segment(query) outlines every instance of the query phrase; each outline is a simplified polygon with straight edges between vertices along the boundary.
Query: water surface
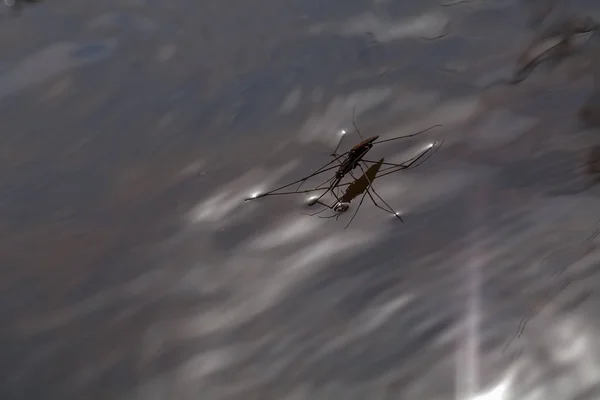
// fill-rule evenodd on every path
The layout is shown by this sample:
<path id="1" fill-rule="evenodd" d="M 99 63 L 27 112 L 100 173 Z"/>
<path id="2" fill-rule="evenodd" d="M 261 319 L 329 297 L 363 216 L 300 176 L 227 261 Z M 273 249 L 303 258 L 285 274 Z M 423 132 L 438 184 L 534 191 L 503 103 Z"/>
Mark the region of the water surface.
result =
<path id="1" fill-rule="evenodd" d="M 599 193 L 583 166 L 597 141 L 598 34 L 584 37 L 574 53 L 539 66 L 520 85 L 504 86 L 524 48 L 553 21 L 578 16 L 600 17 L 600 8 L 592 1 L 561 2 L 481 0 L 451 4 L 432 1 L 278 1 L 248 2 L 114 0 L 85 4 L 70 0 L 29 5 L 18 18 L 3 12 L 0 28 L 0 111 L 4 127 L 0 136 L 0 195 L 1 335 L 0 394 L 7 399 L 391 399 L 597 399 L 600 363 L 595 272 L 600 255 L 594 236 L 600 216 Z M 435 139 L 445 145 L 421 167 L 377 180 L 376 189 L 406 219 L 403 225 L 366 201 L 352 224 L 302 215 L 304 196 L 243 202 L 247 195 L 300 177 L 328 161 L 341 129 L 351 130 L 353 108 L 362 133 L 387 137 L 414 132 L 437 123 L 444 126 L 407 141 L 373 148 L 371 158 L 398 162 Z M 357 137 L 352 132 L 343 144 L 347 149 Z"/>

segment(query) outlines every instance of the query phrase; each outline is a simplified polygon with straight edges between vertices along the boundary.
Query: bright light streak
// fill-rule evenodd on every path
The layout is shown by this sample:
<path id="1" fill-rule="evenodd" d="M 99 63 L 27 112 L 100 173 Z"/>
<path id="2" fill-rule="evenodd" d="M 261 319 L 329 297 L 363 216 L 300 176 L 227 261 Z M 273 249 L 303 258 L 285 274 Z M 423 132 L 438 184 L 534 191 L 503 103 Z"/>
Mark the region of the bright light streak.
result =
<path id="1" fill-rule="evenodd" d="M 347 131 L 343 129 L 340 131 L 340 135 L 343 136 L 347 133 Z"/>
<path id="2" fill-rule="evenodd" d="M 318 202 L 319 196 L 313 195 L 307 199 L 307 202 L 308 206 L 312 206 L 316 204 Z"/>
<path id="3" fill-rule="evenodd" d="M 488 392 L 475 396 L 470 400 L 504 400 L 508 397 L 506 396 L 508 387 L 509 386 L 507 382 L 503 382 Z"/>

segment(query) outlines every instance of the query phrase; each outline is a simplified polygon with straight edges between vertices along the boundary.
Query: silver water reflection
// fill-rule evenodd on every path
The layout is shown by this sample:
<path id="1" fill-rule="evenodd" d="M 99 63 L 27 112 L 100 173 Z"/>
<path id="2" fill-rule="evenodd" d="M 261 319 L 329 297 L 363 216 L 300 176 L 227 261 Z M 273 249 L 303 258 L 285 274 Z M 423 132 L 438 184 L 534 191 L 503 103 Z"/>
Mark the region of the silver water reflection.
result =
<path id="1" fill-rule="evenodd" d="M 25 8 L 21 18 L 3 20 L 0 103 L 5 129 L 0 140 L 3 169 L 0 173 L 2 296 L 1 398 L 21 399 L 338 399 L 593 399 L 599 397 L 600 361 L 597 287 L 599 198 L 585 164 L 597 143 L 597 33 L 582 42 L 574 53 L 538 67 L 518 85 L 494 84 L 510 78 L 520 54 L 550 19 L 600 15 L 595 2 L 474 1 L 454 2 L 344 2 L 268 1 L 251 6 L 242 1 L 193 3 L 181 0 L 167 4 L 148 1 L 42 3 Z M 419 168 L 379 179 L 377 191 L 403 214 L 405 225 L 366 204 L 347 231 L 344 222 L 305 217 L 302 196 L 244 203 L 243 198 L 303 175 L 327 161 L 341 128 L 351 130 L 353 107 L 361 130 L 382 138 L 406 134 L 440 123 L 443 128 L 373 152 L 395 163 L 434 140 L 444 140 L 444 147 Z"/>

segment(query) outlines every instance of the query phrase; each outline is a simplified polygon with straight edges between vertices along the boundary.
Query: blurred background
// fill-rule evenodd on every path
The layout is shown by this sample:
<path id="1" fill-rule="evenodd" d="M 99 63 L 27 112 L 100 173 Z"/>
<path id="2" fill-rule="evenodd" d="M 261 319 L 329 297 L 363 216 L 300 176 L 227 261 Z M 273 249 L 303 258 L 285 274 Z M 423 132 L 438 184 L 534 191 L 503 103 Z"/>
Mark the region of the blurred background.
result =
<path id="1" fill-rule="evenodd" d="M 600 40 L 595 29 L 580 29 L 581 20 L 600 21 L 600 4 L 593 0 L 326 0 L 199 1 L 110 0 L 95 2 L 45 0 L 0 9 L 0 398 L 5 399 L 120 399 L 295 400 L 344 399 L 571 400 L 600 399 L 600 305 L 596 291 L 600 253 L 596 240 L 600 211 L 600 194 L 595 185 L 600 174 Z M 304 176 L 329 160 L 341 129 L 349 130 L 343 149 L 359 141 L 352 125 L 352 111 L 363 135 L 388 138 L 440 124 L 444 126 L 411 139 L 373 147 L 371 158 L 397 162 L 433 140 L 445 141 L 439 152 L 417 168 L 381 178 L 375 185 L 381 196 L 404 216 L 404 225 L 366 201 L 347 230 L 348 215 L 336 220 L 305 216 L 304 196 L 280 196 L 244 203 L 244 197 Z"/>

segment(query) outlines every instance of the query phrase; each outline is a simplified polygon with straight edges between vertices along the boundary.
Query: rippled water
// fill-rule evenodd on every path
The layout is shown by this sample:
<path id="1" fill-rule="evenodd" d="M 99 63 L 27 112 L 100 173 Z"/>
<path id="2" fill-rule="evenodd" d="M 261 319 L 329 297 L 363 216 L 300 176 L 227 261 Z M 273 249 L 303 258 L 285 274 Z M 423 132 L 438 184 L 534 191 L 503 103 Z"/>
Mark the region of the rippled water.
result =
<path id="1" fill-rule="evenodd" d="M 8 399 L 343 399 L 578 400 L 600 398 L 600 353 L 596 287 L 600 252 L 596 238 L 600 216 L 599 192 L 584 165 L 597 151 L 599 55 L 598 33 L 577 36 L 569 50 L 536 67 L 520 84 L 506 85 L 517 64 L 557 44 L 551 33 L 561 22 L 588 16 L 600 22 L 600 6 L 594 1 L 475 0 L 467 1 L 275 1 L 249 2 L 118 0 L 86 3 L 69 0 L 25 5 L 19 17 L 3 9 L 0 21 L 0 110 L 3 128 L 0 137 L 0 264 L 2 271 L 0 298 L 0 397 Z M 348 230 L 346 215 L 338 221 L 305 216 L 304 197 L 273 197 L 245 203 L 243 197 L 300 177 L 329 161 L 340 129 L 352 130 L 352 111 L 363 134 L 391 137 L 439 124 L 444 126 L 405 142 L 375 147 L 370 158 L 398 162 L 432 140 L 445 141 L 440 150 L 418 168 L 376 180 L 377 191 L 406 219 L 403 225 L 366 201 Z M 352 133 L 343 144 L 347 149 L 357 137 Z"/>

